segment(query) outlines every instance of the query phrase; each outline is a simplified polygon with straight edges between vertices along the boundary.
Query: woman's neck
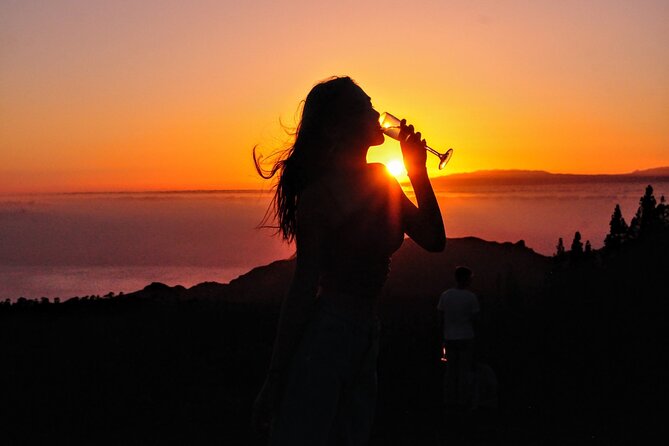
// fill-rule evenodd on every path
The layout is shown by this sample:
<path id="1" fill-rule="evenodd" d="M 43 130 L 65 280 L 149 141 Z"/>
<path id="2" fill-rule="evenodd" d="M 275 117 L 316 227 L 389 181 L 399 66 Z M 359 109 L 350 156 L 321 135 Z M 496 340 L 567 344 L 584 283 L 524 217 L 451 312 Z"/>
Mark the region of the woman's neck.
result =
<path id="1" fill-rule="evenodd" d="M 356 150 L 355 152 L 346 154 L 346 156 L 336 156 L 331 162 L 331 167 L 333 171 L 349 172 L 357 170 L 361 170 L 365 168 L 367 164 L 366 157 L 366 150 Z"/>

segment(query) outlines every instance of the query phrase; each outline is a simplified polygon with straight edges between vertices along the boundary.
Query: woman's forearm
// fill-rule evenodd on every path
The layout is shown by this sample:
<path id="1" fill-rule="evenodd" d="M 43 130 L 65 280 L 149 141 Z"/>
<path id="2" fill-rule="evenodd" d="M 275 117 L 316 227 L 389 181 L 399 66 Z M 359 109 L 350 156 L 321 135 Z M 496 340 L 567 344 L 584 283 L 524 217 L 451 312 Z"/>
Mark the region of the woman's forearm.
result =
<path id="1" fill-rule="evenodd" d="M 417 210 L 413 205 L 406 205 L 404 213 L 405 227 L 409 230 L 408 235 L 425 249 L 432 252 L 443 251 L 445 244 L 445 233 L 442 219 L 437 200 L 429 180 L 426 167 L 427 153 L 425 148 L 427 144 L 426 140 L 422 139 L 420 132 L 415 133 L 412 125 L 407 126 L 404 119 L 400 123 L 400 143 L 406 168 L 415 193 L 418 206 Z"/>
<path id="2" fill-rule="evenodd" d="M 415 193 L 418 206 L 417 223 L 418 227 L 417 235 L 422 240 L 417 240 L 422 246 L 431 251 L 443 251 L 445 244 L 445 232 L 441 213 L 436 196 L 429 179 L 426 168 L 424 167 L 413 170 L 409 175 L 410 180 Z"/>

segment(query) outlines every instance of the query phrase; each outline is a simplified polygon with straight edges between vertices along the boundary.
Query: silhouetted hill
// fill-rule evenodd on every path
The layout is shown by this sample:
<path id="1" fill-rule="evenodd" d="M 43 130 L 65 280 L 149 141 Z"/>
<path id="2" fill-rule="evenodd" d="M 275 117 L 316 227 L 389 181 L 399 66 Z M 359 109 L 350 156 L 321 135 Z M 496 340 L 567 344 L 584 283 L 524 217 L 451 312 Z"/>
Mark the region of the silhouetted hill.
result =
<path id="1" fill-rule="evenodd" d="M 660 167 L 649 169 L 641 170 L 637 170 L 633 171 L 630 175 L 643 176 L 669 176 L 669 165 L 664 167 Z"/>
<path id="2" fill-rule="evenodd" d="M 225 303 L 256 304 L 279 304 L 289 286 L 294 268 L 294 260 L 279 260 L 266 265 L 255 268 L 226 284 L 215 282 L 204 282 L 187 289 L 180 285 L 172 287 L 161 283 L 152 283 L 143 289 L 123 295 L 120 299 L 131 300 L 172 301 L 189 301 L 193 300 L 210 301 L 219 301 Z"/>
<path id="3" fill-rule="evenodd" d="M 394 299 L 414 299 L 418 296 L 428 296 L 436 299 L 443 290 L 454 285 L 452 274 L 455 267 L 462 264 L 470 265 L 476 272 L 475 288 L 481 293 L 489 295 L 499 293 L 501 285 L 510 275 L 516 277 L 523 290 L 533 290 L 539 287 L 550 265 L 549 259 L 524 246 L 523 241 L 515 244 L 491 242 L 472 237 L 448 239 L 447 247 L 442 253 L 432 254 L 425 251 L 408 238 L 393 257 L 390 276 L 383 297 Z M 226 284 L 207 282 L 196 285 L 188 289 L 181 286 L 170 287 L 156 282 L 141 290 L 124 295 L 124 299 L 144 299 L 164 301 L 185 300 L 218 300 L 228 303 L 261 303 L 278 305 L 288 289 L 294 268 L 294 260 L 281 260 L 255 268 Z"/>
<path id="4" fill-rule="evenodd" d="M 454 174 L 438 177 L 432 179 L 433 186 L 438 189 L 445 187 L 461 186 L 498 185 L 545 185 L 624 182 L 646 182 L 650 183 L 669 180 L 669 167 L 661 167 L 653 169 L 639 170 L 625 174 L 595 174 L 591 175 L 577 174 L 557 174 L 544 171 L 522 170 L 488 170 Z"/>
<path id="5" fill-rule="evenodd" d="M 473 237 L 448 239 L 446 249 L 440 253 L 427 253 L 411 240 L 406 240 L 401 249 L 393 256 L 391 273 L 385 291 L 390 297 L 401 298 L 410 298 L 421 295 L 437 297 L 445 289 L 454 286 L 453 271 L 457 265 L 469 265 L 475 272 L 474 287 L 479 294 L 488 295 L 499 293 L 502 282 L 511 275 L 515 276 L 521 283 L 523 290 L 535 290 L 541 285 L 550 265 L 550 259 L 526 247 L 523 241 L 500 243 L 487 241 Z"/>

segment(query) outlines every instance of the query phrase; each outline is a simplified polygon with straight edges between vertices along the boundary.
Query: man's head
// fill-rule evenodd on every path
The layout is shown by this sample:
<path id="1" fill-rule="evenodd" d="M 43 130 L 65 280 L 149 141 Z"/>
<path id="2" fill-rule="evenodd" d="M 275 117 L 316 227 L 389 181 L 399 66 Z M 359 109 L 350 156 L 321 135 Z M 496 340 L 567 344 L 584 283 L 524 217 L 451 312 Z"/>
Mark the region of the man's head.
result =
<path id="1" fill-rule="evenodd" d="M 468 287 L 471 283 L 473 276 L 472 270 L 465 266 L 458 266 L 455 270 L 455 277 L 458 287 L 463 288 Z"/>

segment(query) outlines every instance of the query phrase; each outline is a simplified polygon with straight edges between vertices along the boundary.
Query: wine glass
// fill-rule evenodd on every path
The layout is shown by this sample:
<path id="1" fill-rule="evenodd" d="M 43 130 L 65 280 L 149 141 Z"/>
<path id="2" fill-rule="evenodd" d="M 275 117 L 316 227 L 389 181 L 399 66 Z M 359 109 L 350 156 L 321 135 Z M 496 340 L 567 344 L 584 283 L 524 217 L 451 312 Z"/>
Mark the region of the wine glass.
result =
<path id="1" fill-rule="evenodd" d="M 394 139 L 399 141 L 400 125 L 400 120 L 393 115 L 387 112 L 383 112 L 379 118 L 380 125 L 384 134 Z M 440 170 L 444 168 L 452 156 L 453 152 L 453 148 L 450 148 L 443 154 L 430 147 L 425 144 L 425 149 L 436 156 L 440 159 L 439 168 Z"/>

